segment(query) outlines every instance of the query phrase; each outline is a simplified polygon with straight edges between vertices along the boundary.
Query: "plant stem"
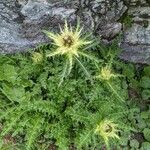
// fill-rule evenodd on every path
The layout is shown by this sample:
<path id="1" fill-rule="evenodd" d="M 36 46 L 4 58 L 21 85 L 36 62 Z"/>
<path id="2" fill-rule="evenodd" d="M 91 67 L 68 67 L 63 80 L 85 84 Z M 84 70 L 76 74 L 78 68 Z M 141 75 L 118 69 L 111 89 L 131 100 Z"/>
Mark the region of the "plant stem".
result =
<path id="1" fill-rule="evenodd" d="M 123 98 L 121 97 L 113 87 L 109 81 L 106 82 L 107 84 L 114 93 L 118 98 L 120 100 L 124 102 Z"/>
<path id="2" fill-rule="evenodd" d="M 89 78 L 91 77 L 91 76 L 87 70 L 81 62 L 76 56 L 75 58 L 84 71 Z"/>
<path id="3" fill-rule="evenodd" d="M 68 62 L 66 61 L 63 71 L 61 75 L 61 78 L 58 86 L 59 88 L 64 80 L 64 78 L 67 72 Z"/>

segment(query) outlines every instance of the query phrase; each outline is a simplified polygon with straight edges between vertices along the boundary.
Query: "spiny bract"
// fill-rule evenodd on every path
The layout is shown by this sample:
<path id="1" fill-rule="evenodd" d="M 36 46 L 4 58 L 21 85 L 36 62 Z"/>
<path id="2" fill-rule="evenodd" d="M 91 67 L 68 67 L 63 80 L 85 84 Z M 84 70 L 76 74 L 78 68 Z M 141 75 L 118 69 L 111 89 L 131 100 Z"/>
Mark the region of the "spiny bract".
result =
<path id="1" fill-rule="evenodd" d="M 118 124 L 113 123 L 113 121 L 109 120 L 106 119 L 106 120 L 101 121 L 99 125 L 97 125 L 97 127 L 95 131 L 97 132 L 95 133 L 98 133 L 101 137 L 102 135 L 102 137 L 104 140 L 106 144 L 107 146 L 108 144 L 109 138 L 115 138 L 119 139 L 119 135 L 118 137 L 117 132 L 120 130 L 117 129 L 118 125 Z"/>
<path id="2" fill-rule="evenodd" d="M 99 78 L 103 80 L 109 80 L 113 77 L 117 77 L 118 75 L 113 74 L 110 67 L 108 66 L 104 66 L 106 67 L 102 67 L 100 74 L 97 76 L 95 77 L 98 78 Z"/>
<path id="3" fill-rule="evenodd" d="M 65 55 L 66 61 L 63 73 L 62 74 L 60 84 L 62 83 L 64 77 L 70 74 L 71 71 L 73 67 L 73 63 L 74 59 L 75 59 L 86 73 L 88 76 L 88 77 L 90 76 L 88 72 L 83 65 L 79 59 L 78 60 L 79 56 L 80 55 L 87 58 L 96 61 L 100 61 L 93 57 L 82 51 L 81 52 L 81 48 L 85 50 L 86 47 L 83 48 L 83 46 L 85 46 L 90 45 L 87 47 L 93 46 L 91 45 L 96 43 L 91 40 L 86 40 L 86 38 L 81 38 L 81 33 L 83 29 L 84 28 L 80 28 L 79 22 L 77 25 L 76 29 L 73 30 L 72 26 L 68 27 L 68 24 L 66 20 L 65 22 L 64 28 L 63 30 L 60 26 L 60 32 L 59 34 L 55 34 L 51 32 L 45 31 L 44 31 L 47 35 L 49 38 L 53 40 L 53 44 L 57 47 L 56 48 L 52 53 L 46 55 L 48 56 L 46 57 L 50 57 L 58 55 Z"/>

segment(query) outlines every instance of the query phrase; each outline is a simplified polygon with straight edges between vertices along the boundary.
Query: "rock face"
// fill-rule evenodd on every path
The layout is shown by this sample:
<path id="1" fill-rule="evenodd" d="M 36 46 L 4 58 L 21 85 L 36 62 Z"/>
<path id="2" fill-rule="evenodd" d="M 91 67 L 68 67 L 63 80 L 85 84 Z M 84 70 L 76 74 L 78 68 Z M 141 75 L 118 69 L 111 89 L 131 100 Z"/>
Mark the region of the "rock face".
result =
<path id="1" fill-rule="evenodd" d="M 0 1 L 0 21 L 1 19 L 0 26 L 0 51 L 3 52 L 8 52 L 23 51 L 29 48 L 33 48 L 39 44 L 47 42 L 47 40 L 42 32 L 42 29 L 54 29 L 57 25 L 58 23 L 62 23 L 62 22 L 66 17 L 72 19 L 76 18 L 75 17 L 74 12 L 75 14 L 75 10 L 70 8 L 65 7 L 64 5 L 62 6 L 63 3 L 47 3 L 49 2 L 43 0 L 39 1 L 27 1 L 23 0 L 19 1 L 11 0 L 6 0 L 4 1 Z"/>
<path id="2" fill-rule="evenodd" d="M 134 0 L 134 2 L 130 4 L 131 6 L 129 7 L 128 14 L 131 18 L 132 20 L 132 24 L 130 28 L 126 29 L 125 29 L 123 42 L 121 46 L 123 49 L 123 53 L 122 51 L 121 58 L 130 61 L 137 63 L 141 63 L 148 64 L 150 65 L 150 1 L 146 1 L 148 2 L 141 0 L 140 3 L 136 0 Z"/>
<path id="3" fill-rule="evenodd" d="M 98 35 L 103 39 L 109 41 L 116 37 L 118 33 L 122 32 L 122 23 L 120 23 L 120 19 L 128 10 L 128 15 L 132 16 L 133 20 L 132 27 L 123 30 L 124 37 L 121 46 L 123 49 L 123 53 L 121 54 L 121 58 L 134 62 L 139 63 L 145 63 L 150 64 L 150 12 L 149 1 L 141 0 L 140 4 L 138 0 L 73 0 L 75 1 L 69 0 L 6 0 L 4 1 L 0 1 L 0 52 L 4 53 L 9 52 L 23 51 L 28 49 L 33 48 L 40 44 L 47 43 L 48 41 L 47 37 L 42 33 L 43 29 L 56 31 L 58 28 L 58 24 L 63 24 L 66 17 L 70 23 L 74 24 L 77 18 L 80 18 L 82 24 L 84 24 L 86 30 Z M 135 6 L 139 5 L 138 8 Z"/>

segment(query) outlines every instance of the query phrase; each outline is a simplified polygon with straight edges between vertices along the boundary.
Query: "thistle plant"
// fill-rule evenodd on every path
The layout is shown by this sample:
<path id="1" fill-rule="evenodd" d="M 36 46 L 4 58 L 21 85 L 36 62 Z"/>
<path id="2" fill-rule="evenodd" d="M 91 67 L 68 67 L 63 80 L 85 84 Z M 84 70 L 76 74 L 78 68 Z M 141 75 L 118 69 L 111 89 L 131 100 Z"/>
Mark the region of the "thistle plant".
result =
<path id="1" fill-rule="evenodd" d="M 73 67 L 74 60 L 76 60 L 82 68 L 86 73 L 89 77 L 90 76 L 88 72 L 79 59 L 79 57 L 80 55 L 89 59 L 97 61 L 97 59 L 92 56 L 87 54 L 82 51 L 81 50 L 81 49 L 84 50 L 83 47 L 84 45 L 84 49 L 86 46 L 91 44 L 92 47 L 93 43 L 92 45 L 93 41 L 89 40 L 86 40 L 86 38 L 81 38 L 81 33 L 83 29 L 84 28 L 80 28 L 79 21 L 76 28 L 77 29 L 73 29 L 71 25 L 69 28 L 67 21 L 65 21 L 64 29 L 61 28 L 61 26 L 59 26 L 60 28 L 60 32 L 59 34 L 55 34 L 51 32 L 45 31 L 44 31 L 49 38 L 53 40 L 53 44 L 57 47 L 52 53 L 48 54 L 47 53 L 47 57 L 52 57 L 58 55 L 62 55 L 66 57 L 66 62 L 63 73 L 62 74 L 61 82 L 60 83 L 62 82 L 64 77 L 70 74 L 71 71 Z"/>
<path id="2" fill-rule="evenodd" d="M 103 138 L 106 145 L 109 150 L 109 139 L 112 138 L 120 139 L 118 135 L 117 136 L 117 132 L 120 130 L 117 129 L 118 125 L 119 124 L 115 124 L 113 121 L 109 120 L 106 119 L 106 120 L 101 121 L 97 126 L 96 130 L 94 131 L 101 136 Z"/>
<path id="3" fill-rule="evenodd" d="M 105 81 L 105 84 L 106 82 L 109 87 L 118 98 L 119 100 L 124 101 L 123 99 L 113 87 L 110 81 L 112 78 L 122 77 L 122 75 L 118 74 L 116 74 L 112 73 L 112 71 L 110 65 L 105 65 L 107 66 L 103 67 L 102 68 L 99 75 L 96 76 L 96 78 L 102 80 L 100 81 Z"/>
<path id="4" fill-rule="evenodd" d="M 99 78 L 103 80 L 108 81 L 112 78 L 118 77 L 120 75 L 113 74 L 111 70 L 110 66 L 105 66 L 104 68 L 103 66 L 100 73 L 101 74 L 96 77 Z"/>
<path id="5" fill-rule="evenodd" d="M 83 64 L 79 59 L 85 57 L 93 61 L 88 61 L 87 67 L 92 73 L 96 72 L 96 67 L 99 67 L 101 55 L 98 60 L 94 57 L 86 53 L 84 51 L 90 47 L 96 50 L 91 52 L 98 56 L 98 46 L 94 47 L 95 42 L 81 36 L 82 29 L 79 25 L 74 29 L 66 22 L 63 30 L 60 26 L 60 33 L 56 34 L 45 31 L 45 32 L 53 41 L 53 46 L 50 44 L 51 53 L 46 54 L 47 45 L 38 48 L 33 52 L 28 54 L 10 55 L 0 56 L 0 121 L 1 125 L 0 138 L 0 149 L 9 149 L 9 148 L 5 148 L 5 138 L 8 134 L 16 141 L 15 146 L 10 149 L 31 150 L 51 148 L 51 143 L 57 146 L 58 150 L 68 150 L 73 143 L 76 149 L 102 149 L 104 143 L 99 136 L 103 137 L 108 149 L 109 147 L 110 139 L 118 139 L 123 137 L 122 132 L 117 136 L 118 127 L 127 134 L 124 126 L 132 124 L 126 120 L 128 114 L 135 117 L 136 112 L 132 111 L 128 103 L 120 103 L 120 101 L 116 101 L 116 97 L 122 100 L 121 96 L 118 93 L 122 91 L 127 93 L 128 92 L 127 88 L 123 88 L 118 84 L 114 87 L 112 83 L 120 83 L 122 81 L 118 78 L 120 75 L 113 72 L 111 65 L 107 65 L 101 68 L 100 72 L 96 78 L 107 84 L 116 96 L 111 96 L 103 85 L 93 81 L 92 87 L 87 81 L 83 79 L 84 73 L 75 70 L 75 75 L 68 79 L 62 86 L 58 88 L 58 84 L 59 80 L 56 74 L 62 70 L 62 66 L 60 64 L 60 60 L 49 61 L 44 57 L 63 56 L 66 60 L 62 75 L 60 85 L 64 78 L 70 74 L 75 62 L 79 63 L 86 73 L 89 74 Z M 113 146 L 121 146 L 114 141 Z M 113 122 L 112 120 L 116 120 L 120 126 Z M 100 122 L 104 118 L 111 118 L 111 120 L 106 119 Z M 116 91 L 118 87 L 120 91 Z"/>

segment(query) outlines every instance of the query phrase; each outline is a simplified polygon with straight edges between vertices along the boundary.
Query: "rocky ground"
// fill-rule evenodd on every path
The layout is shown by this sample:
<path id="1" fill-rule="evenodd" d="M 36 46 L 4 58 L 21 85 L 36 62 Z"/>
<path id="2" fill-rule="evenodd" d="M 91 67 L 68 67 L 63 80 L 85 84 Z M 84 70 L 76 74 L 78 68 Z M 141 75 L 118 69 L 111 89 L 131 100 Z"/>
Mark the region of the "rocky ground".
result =
<path id="1" fill-rule="evenodd" d="M 46 43 L 49 41 L 42 32 L 42 29 L 51 30 L 57 30 L 58 24 L 63 24 L 65 17 L 70 23 L 75 24 L 77 18 L 80 18 L 82 24 L 84 24 L 86 30 L 92 32 L 102 38 L 107 43 L 114 39 L 118 34 L 122 33 L 122 42 L 119 44 L 123 50 L 121 56 L 122 59 L 137 63 L 150 64 L 150 4 L 149 0 L 73 0 L 75 1 L 69 0 L 6 0 L 4 1 L 0 1 L 0 52 L 3 53 L 10 52 L 23 51 L 28 49 L 33 48 L 40 44 Z"/>

